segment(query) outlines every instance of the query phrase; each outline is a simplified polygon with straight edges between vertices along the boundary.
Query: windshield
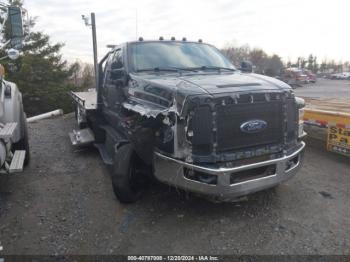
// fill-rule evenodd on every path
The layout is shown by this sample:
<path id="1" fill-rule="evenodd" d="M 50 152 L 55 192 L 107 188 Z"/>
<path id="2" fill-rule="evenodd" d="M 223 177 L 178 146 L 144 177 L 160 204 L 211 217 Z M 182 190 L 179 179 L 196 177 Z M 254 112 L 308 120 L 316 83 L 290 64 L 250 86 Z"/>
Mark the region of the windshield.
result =
<path id="1" fill-rule="evenodd" d="M 173 68 L 190 69 L 188 68 L 216 67 L 229 68 L 234 69 L 234 67 L 229 60 L 222 55 L 219 50 L 207 44 L 188 42 L 139 42 L 131 44 L 131 66 L 134 71 L 150 70 L 151 69 Z"/>

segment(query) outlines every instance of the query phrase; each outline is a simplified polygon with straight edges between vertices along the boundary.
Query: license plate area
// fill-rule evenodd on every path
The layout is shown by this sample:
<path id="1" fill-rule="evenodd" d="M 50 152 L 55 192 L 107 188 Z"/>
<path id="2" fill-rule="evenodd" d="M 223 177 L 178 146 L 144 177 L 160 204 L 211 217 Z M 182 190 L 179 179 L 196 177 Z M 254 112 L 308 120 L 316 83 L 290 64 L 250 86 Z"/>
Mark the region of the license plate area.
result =
<path id="1" fill-rule="evenodd" d="M 276 168 L 277 170 L 276 164 L 271 164 L 273 165 L 262 166 L 264 167 L 259 167 L 247 170 L 245 170 L 237 172 L 231 174 L 230 179 L 230 183 L 231 185 L 248 181 L 265 177 L 271 176 L 276 174 Z"/>

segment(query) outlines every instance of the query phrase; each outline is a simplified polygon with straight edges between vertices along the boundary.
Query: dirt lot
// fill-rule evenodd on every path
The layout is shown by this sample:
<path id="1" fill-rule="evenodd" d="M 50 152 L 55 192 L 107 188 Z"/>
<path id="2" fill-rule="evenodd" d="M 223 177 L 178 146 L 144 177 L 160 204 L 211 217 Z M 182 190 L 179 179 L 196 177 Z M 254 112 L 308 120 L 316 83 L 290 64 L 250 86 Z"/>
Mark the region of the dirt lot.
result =
<path id="1" fill-rule="evenodd" d="M 323 145 L 315 141 L 308 141 L 305 165 L 297 177 L 273 190 L 252 195 L 245 201 L 238 203 L 213 203 L 201 198 L 193 197 L 188 198 L 167 186 L 157 185 L 150 190 L 140 202 L 130 205 L 121 205 L 113 195 L 109 174 L 95 150 L 76 151 L 71 147 L 67 133 L 75 126 L 71 115 L 55 119 L 47 120 L 30 125 L 32 152 L 32 161 L 24 173 L 0 178 L 0 240 L 3 247 L 2 254 L 178 254 L 350 254 L 350 210 L 349 206 L 350 192 L 350 182 L 349 159 L 323 151 Z"/>

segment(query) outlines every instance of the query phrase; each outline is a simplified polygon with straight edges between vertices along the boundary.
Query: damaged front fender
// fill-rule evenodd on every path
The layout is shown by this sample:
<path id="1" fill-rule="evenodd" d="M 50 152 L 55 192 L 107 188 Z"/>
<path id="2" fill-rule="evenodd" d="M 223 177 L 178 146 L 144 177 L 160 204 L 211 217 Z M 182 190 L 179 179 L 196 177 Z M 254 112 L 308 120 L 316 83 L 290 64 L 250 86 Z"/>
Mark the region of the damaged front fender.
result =
<path id="1" fill-rule="evenodd" d="M 188 139 L 187 131 L 191 132 L 188 127 L 190 116 L 189 112 L 192 104 L 186 102 L 189 97 L 194 96 L 203 95 L 203 91 L 199 89 L 195 89 L 191 83 L 174 78 L 168 77 L 163 79 L 158 76 L 155 81 L 146 80 L 137 76 L 131 76 L 126 92 L 127 99 L 122 104 L 123 109 L 130 113 L 132 118 L 138 121 L 131 121 L 132 124 L 127 126 L 129 139 L 134 143 L 135 149 L 149 161 L 149 155 L 153 156 L 153 151 L 159 151 L 176 158 L 180 158 L 190 162 L 192 161 L 191 150 L 191 143 Z M 152 147 L 152 153 L 148 150 Z M 152 145 L 149 144 L 152 140 Z"/>

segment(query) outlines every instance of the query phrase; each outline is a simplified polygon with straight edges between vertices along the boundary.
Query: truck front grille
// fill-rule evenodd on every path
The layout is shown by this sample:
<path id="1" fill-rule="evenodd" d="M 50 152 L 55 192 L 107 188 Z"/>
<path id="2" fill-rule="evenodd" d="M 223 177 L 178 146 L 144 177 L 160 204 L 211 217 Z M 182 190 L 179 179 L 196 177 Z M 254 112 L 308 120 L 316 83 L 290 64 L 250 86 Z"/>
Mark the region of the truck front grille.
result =
<path id="1" fill-rule="evenodd" d="M 239 149 L 265 145 L 283 143 L 283 110 L 281 101 L 271 101 L 269 102 L 264 102 L 244 104 L 220 105 L 216 107 L 217 115 L 217 152 L 236 150 Z M 243 123 L 254 119 L 264 120 L 267 124 L 266 130 L 256 133 L 244 133 L 240 128 Z"/>
<path id="2" fill-rule="evenodd" d="M 280 92 L 273 92 L 269 93 L 259 92 L 258 93 L 242 94 L 234 96 L 224 96 L 214 97 L 210 100 L 204 99 L 192 109 L 192 119 L 189 130 L 193 130 L 193 137 L 191 137 L 192 147 L 192 152 L 196 161 L 203 162 L 228 161 L 249 158 L 264 155 L 278 153 L 282 151 L 285 145 L 291 145 L 296 141 L 297 135 L 297 126 L 298 116 L 294 96 L 291 94 Z M 265 130 L 255 133 L 246 133 L 241 130 L 241 125 L 249 120 L 264 120 L 268 124 Z"/>
<path id="3" fill-rule="evenodd" d="M 213 116 L 211 110 L 209 106 L 202 106 L 195 109 L 193 119 L 192 117 L 193 131 L 194 135 L 192 141 L 193 149 L 193 153 L 199 155 L 207 155 L 212 152 L 213 144 L 213 135 L 212 126 Z"/>

